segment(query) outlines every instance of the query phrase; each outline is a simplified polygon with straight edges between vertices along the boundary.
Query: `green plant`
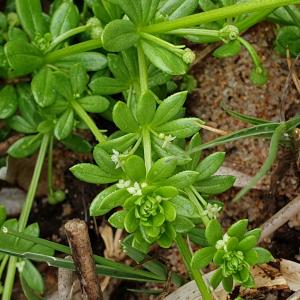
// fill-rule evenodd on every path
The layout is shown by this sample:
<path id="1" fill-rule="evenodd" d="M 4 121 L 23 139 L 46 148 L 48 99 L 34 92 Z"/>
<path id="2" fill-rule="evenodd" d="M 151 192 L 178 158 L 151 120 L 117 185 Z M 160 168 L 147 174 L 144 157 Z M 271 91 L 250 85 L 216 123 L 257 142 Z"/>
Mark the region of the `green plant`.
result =
<path id="1" fill-rule="evenodd" d="M 264 18 L 276 7 L 300 2 L 295 0 L 231 1 L 126 0 L 85 1 L 81 14 L 72 0 L 60 0 L 54 1 L 47 16 L 42 12 L 40 0 L 16 0 L 16 13 L 9 7 L 10 13 L 0 14 L 1 43 L 0 48 L 1 63 L 0 71 L 6 85 L 0 92 L 0 116 L 9 128 L 20 132 L 26 135 L 12 145 L 8 153 L 18 158 L 31 155 L 39 150 L 36 166 L 25 204 L 19 220 L 12 229 L 4 223 L 4 231 L 15 239 L 16 246 L 12 247 L 0 244 L 0 249 L 5 255 L 1 265 L 3 270 L 10 255 L 3 293 L 3 300 L 10 300 L 17 263 L 18 258 L 45 261 L 54 266 L 74 269 L 72 262 L 36 252 L 30 248 L 22 249 L 16 243 L 24 240 L 65 253 L 70 253 L 68 248 L 26 234 L 27 224 L 45 157 L 48 151 L 48 177 L 49 201 L 53 204 L 63 199 L 63 193 L 52 189 L 52 155 L 55 139 L 74 151 L 89 152 L 92 146 L 73 132 L 78 128 L 90 129 L 98 144 L 94 147 L 93 156 L 96 164 L 84 163 L 73 166 L 71 170 L 78 179 L 92 183 L 107 185 L 92 202 L 89 213 L 94 217 L 113 211 L 108 221 L 116 228 L 124 228 L 129 234 L 124 243 L 124 247 L 130 256 L 140 262 L 147 257 L 150 246 L 156 243 L 167 249 L 175 240 L 190 275 L 195 280 L 204 300 L 212 299 L 211 292 L 197 267 L 204 267 L 201 256 L 206 247 L 192 256 L 184 236 L 193 233 L 197 237 L 199 227 L 205 228 L 206 242 L 215 250 L 217 241 L 222 239 L 220 226 L 216 219 L 223 205 L 211 197 L 230 188 L 234 182 L 234 177 L 214 175 L 223 163 L 226 154 L 219 152 L 200 160 L 201 150 L 212 146 L 250 136 L 272 136 L 270 157 L 266 166 L 257 176 L 256 181 L 266 171 L 274 160 L 278 145 L 284 132 L 288 133 L 299 124 L 299 117 L 282 124 L 276 122 L 272 123 L 239 115 L 251 123 L 256 122 L 254 127 L 202 144 L 199 132 L 204 123 L 201 119 L 185 117 L 184 103 L 188 93 L 184 91 L 173 93 L 177 88 L 172 76 L 184 77 L 195 57 L 193 51 L 179 43 L 182 37 L 197 43 L 224 42 L 213 54 L 219 58 L 238 54 L 242 45 L 247 49 L 255 66 L 250 77 L 255 84 L 263 84 L 266 80 L 266 73 L 253 46 L 241 37 L 241 33 Z M 231 281 L 232 274 L 239 283 L 245 284 L 249 277 L 249 265 L 263 261 L 246 260 L 248 249 L 254 257 L 261 250 L 253 249 L 257 241 L 250 232 L 251 245 L 250 249 L 241 248 L 245 232 L 239 236 L 232 235 L 235 244 L 219 260 L 218 280 Z M 144 263 L 145 270 L 137 270 L 95 256 L 96 263 L 102 265 L 98 269 L 102 274 L 139 281 L 167 281 L 166 269 L 159 263 Z M 118 130 L 108 137 L 104 130 L 99 130 L 89 113 L 98 113 L 115 124 Z M 33 286 L 30 281 L 22 280 L 26 295 L 42 291 L 40 287 Z M 272 258 L 265 250 L 265 262 Z M 193 14 L 199 7 L 203 12 Z M 175 274 L 172 279 L 178 283 L 178 278 Z"/>

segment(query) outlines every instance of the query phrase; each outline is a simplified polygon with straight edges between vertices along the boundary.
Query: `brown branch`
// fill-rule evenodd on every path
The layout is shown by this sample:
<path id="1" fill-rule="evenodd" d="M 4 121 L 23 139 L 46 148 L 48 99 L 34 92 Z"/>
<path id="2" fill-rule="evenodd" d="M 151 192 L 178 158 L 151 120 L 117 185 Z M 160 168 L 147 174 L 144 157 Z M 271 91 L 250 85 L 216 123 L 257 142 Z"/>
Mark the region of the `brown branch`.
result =
<path id="1" fill-rule="evenodd" d="M 82 290 L 84 290 L 88 299 L 91 300 L 102 300 L 103 298 L 102 292 L 100 287 L 96 273 L 96 269 L 95 264 L 93 257 L 91 245 L 88 233 L 88 229 L 86 224 L 83 220 L 75 219 L 67 222 L 64 227 L 72 253 L 72 257 L 76 267 L 76 272 L 81 285 Z"/>
<path id="2" fill-rule="evenodd" d="M 299 195 L 280 210 L 261 226 L 262 232 L 260 239 L 260 241 L 262 241 L 266 238 L 268 237 L 279 228 L 287 222 L 294 216 L 298 213 L 300 212 L 300 195 Z"/>

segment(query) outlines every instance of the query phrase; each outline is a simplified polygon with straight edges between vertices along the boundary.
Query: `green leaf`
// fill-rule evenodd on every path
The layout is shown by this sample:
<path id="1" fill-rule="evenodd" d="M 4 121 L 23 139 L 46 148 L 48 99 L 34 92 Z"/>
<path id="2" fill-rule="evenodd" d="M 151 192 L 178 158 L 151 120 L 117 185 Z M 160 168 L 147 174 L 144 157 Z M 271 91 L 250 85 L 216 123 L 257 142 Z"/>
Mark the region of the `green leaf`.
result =
<path id="1" fill-rule="evenodd" d="M 139 182 L 144 179 L 145 179 L 146 175 L 146 170 L 144 160 L 140 157 L 136 155 L 132 155 L 127 159 L 126 160 L 124 164 L 124 170 L 126 174 L 131 180 Z"/>
<path id="2" fill-rule="evenodd" d="M 75 152 L 83 153 L 87 153 L 91 152 L 92 148 L 91 144 L 90 143 L 79 136 L 77 135 L 70 135 L 72 136 L 68 136 L 67 138 L 62 141 L 61 141 L 64 146 L 71 150 Z"/>
<path id="3" fill-rule="evenodd" d="M 86 163 L 82 163 L 76 165 L 71 168 L 70 169 L 74 176 L 81 180 L 85 182 L 96 184 L 101 184 L 112 183 L 118 181 L 119 178 L 114 177 L 101 170 L 98 166 L 92 164 Z"/>
<path id="4" fill-rule="evenodd" d="M 160 1 L 158 0 L 142 0 L 138 1 L 132 0 L 118 0 L 118 3 L 132 22 L 139 25 L 145 25 L 149 23 L 154 17 L 158 7 Z"/>
<path id="5" fill-rule="evenodd" d="M 223 258 L 226 253 L 226 251 L 222 249 L 218 249 L 220 250 L 217 250 L 214 256 L 213 261 L 216 264 L 220 266 L 224 263 L 224 258 Z"/>
<path id="6" fill-rule="evenodd" d="M 63 97 L 68 101 L 72 100 L 74 95 L 73 94 L 72 86 L 70 80 L 69 76 L 65 73 L 61 71 L 57 71 L 53 73 L 54 79 L 54 83 L 56 91 Z"/>
<path id="7" fill-rule="evenodd" d="M 53 39 L 71 29 L 76 27 L 80 19 L 79 13 L 77 8 L 76 5 L 74 5 L 72 0 L 68 0 L 63 2 L 54 13 L 51 19 L 50 30 Z"/>
<path id="8" fill-rule="evenodd" d="M 127 214 L 125 217 L 124 224 L 125 228 L 127 232 L 131 233 L 137 230 L 137 229 L 139 225 L 139 220 L 135 215 L 135 208 L 133 207 Z"/>
<path id="9" fill-rule="evenodd" d="M 128 193 L 125 189 L 122 189 L 114 191 L 113 192 L 107 195 L 102 192 L 95 197 L 90 207 L 90 213 L 92 216 L 96 216 L 103 215 L 112 210 L 112 209 L 123 205 L 125 201 L 128 197 Z"/>
<path id="10" fill-rule="evenodd" d="M 229 236 L 238 237 L 236 238 L 241 239 L 243 237 L 247 230 L 248 223 L 248 219 L 242 219 L 230 226 L 228 230 L 227 229 L 227 233 Z"/>
<path id="11" fill-rule="evenodd" d="M 213 56 L 217 57 L 218 58 L 224 58 L 234 56 L 239 54 L 241 50 L 241 45 L 239 41 L 237 40 L 233 40 L 235 41 L 230 41 L 230 42 L 219 47 L 213 52 Z"/>
<path id="12" fill-rule="evenodd" d="M 112 153 L 113 148 L 114 149 L 120 152 L 124 152 L 125 151 L 136 142 L 139 136 L 137 133 L 131 133 L 120 136 L 120 137 L 105 141 L 102 144 L 101 142 L 101 147 L 108 152 Z"/>
<path id="13" fill-rule="evenodd" d="M 30 135 L 32 136 L 27 136 L 20 139 L 13 144 L 8 150 L 8 154 L 16 158 L 21 158 L 26 157 L 31 155 L 39 148 L 41 144 L 42 136 L 36 135 Z"/>
<path id="14" fill-rule="evenodd" d="M 73 109 L 69 108 L 71 109 L 66 110 L 64 114 L 59 118 L 57 123 L 56 124 L 54 131 L 55 136 L 58 140 L 62 140 L 68 137 L 72 132 L 74 125 L 74 114 Z"/>
<path id="15" fill-rule="evenodd" d="M 201 269 L 206 267 L 210 263 L 211 263 L 213 258 L 216 251 L 217 250 L 213 247 L 205 247 L 195 252 L 192 258 L 191 263 L 192 268 L 197 269 Z"/>
<path id="16" fill-rule="evenodd" d="M 222 239 L 222 229 L 221 225 L 218 220 L 213 219 L 211 220 L 210 220 L 206 227 L 205 231 L 205 235 L 206 239 L 211 246 L 214 246 L 217 242 L 218 241 Z"/>
<path id="17" fill-rule="evenodd" d="M 10 65 L 15 71 L 15 75 L 21 76 L 28 74 L 37 69 L 41 67 L 44 63 L 44 59 L 43 55 L 39 49 L 32 45 L 23 41 L 19 40 L 14 40 L 6 43 L 4 48 L 6 56 Z"/>
<path id="18" fill-rule="evenodd" d="M 108 99 L 104 97 L 100 96 L 95 95 L 91 96 L 88 96 L 81 98 L 77 100 L 78 102 L 82 107 L 82 108 L 88 112 L 95 113 L 99 113 L 103 112 L 107 110 L 110 104 Z"/>
<path id="19" fill-rule="evenodd" d="M 151 136 L 152 146 L 153 148 L 161 158 L 168 156 L 173 156 L 177 161 L 178 165 L 184 165 L 190 161 L 191 159 L 182 148 L 181 148 L 175 144 L 171 143 L 164 144 L 164 140 L 153 135 Z"/>
<path id="20" fill-rule="evenodd" d="M 89 85 L 90 89 L 92 90 L 94 94 L 105 95 L 110 95 L 119 93 L 124 91 L 128 89 L 129 87 L 127 84 L 113 78 L 107 77 L 99 77 L 92 80 Z"/>
<path id="21" fill-rule="evenodd" d="M 181 75 L 185 74 L 187 70 L 187 66 L 182 59 L 172 52 L 152 42 L 145 40 L 141 40 L 141 44 L 146 56 L 154 66 L 166 73 L 172 75 Z"/>
<path id="22" fill-rule="evenodd" d="M 249 250 L 253 248 L 257 243 L 257 240 L 255 236 L 254 235 L 250 235 L 246 237 L 239 242 L 238 249 L 244 252 Z"/>
<path id="23" fill-rule="evenodd" d="M 171 20 L 186 16 L 191 15 L 197 7 L 198 5 L 198 0 L 166 0 L 168 1 L 164 1 L 163 5 L 160 7 L 159 11 L 162 15 L 166 15 Z M 203 1 L 199 1 L 199 5 L 200 3 Z"/>
<path id="24" fill-rule="evenodd" d="M 156 183 L 161 181 L 164 180 L 172 175 L 176 168 L 177 163 L 175 159 L 172 157 L 166 157 L 158 160 L 154 163 L 149 172 L 147 175 L 147 181 L 151 182 L 152 183 Z"/>
<path id="25" fill-rule="evenodd" d="M 32 39 L 38 34 L 45 34 L 48 30 L 46 20 L 44 16 L 43 15 L 40 0 L 17 0 L 15 1 L 16 5 L 16 10 L 22 26 L 26 32 L 30 37 Z"/>
<path id="26" fill-rule="evenodd" d="M 118 101 L 114 107 L 113 112 L 113 120 L 117 127 L 123 131 L 129 133 L 136 132 L 139 128 L 138 124 L 134 118 L 130 110 L 126 104 L 124 102 Z"/>
<path id="27" fill-rule="evenodd" d="M 258 255 L 257 265 L 258 264 L 262 264 L 267 263 L 273 260 L 274 260 L 274 258 L 271 253 L 267 250 L 263 248 L 259 247 L 256 247 L 252 249 L 254 249 Z"/>
<path id="28" fill-rule="evenodd" d="M 101 146 L 101 144 L 99 144 L 94 148 L 93 155 L 95 161 L 102 171 L 110 175 L 111 176 L 117 177 L 121 177 L 122 173 L 122 169 L 116 169 L 115 166 L 114 162 L 112 161 L 111 157 Z"/>
<path id="29" fill-rule="evenodd" d="M 126 214 L 127 216 L 127 211 L 123 210 L 122 211 L 118 211 L 116 212 L 112 215 L 110 217 L 108 220 L 109 223 L 114 227 L 118 229 L 124 229 L 124 223 Z"/>
<path id="30" fill-rule="evenodd" d="M 55 65 L 62 68 L 70 68 L 75 64 L 80 63 L 86 70 L 87 71 L 98 71 L 103 69 L 107 67 L 107 59 L 105 55 L 101 53 L 95 52 L 83 52 L 85 53 L 80 53 L 71 55 L 55 61 Z"/>
<path id="31" fill-rule="evenodd" d="M 182 118 L 180 119 L 174 120 L 164 124 L 156 128 L 157 131 L 168 135 L 169 134 L 176 137 L 177 138 L 186 138 L 191 136 L 197 132 L 198 132 L 201 127 L 201 122 L 199 119 L 195 118 Z"/>
<path id="32" fill-rule="evenodd" d="M 179 189 L 182 189 L 191 185 L 197 180 L 199 174 L 197 173 L 199 172 L 191 171 L 183 171 L 181 172 L 180 172 L 167 179 L 165 183 L 166 184 L 173 186 L 174 186 Z"/>
<path id="33" fill-rule="evenodd" d="M 222 269 L 220 268 L 218 268 L 213 274 L 210 279 L 210 283 L 215 290 L 219 285 L 221 282 L 223 278 Z"/>
<path id="34" fill-rule="evenodd" d="M 1 229 L 2 225 L 6 219 L 6 209 L 4 205 L 0 204 L 0 227 Z"/>
<path id="35" fill-rule="evenodd" d="M 167 98 L 163 101 L 161 103 L 158 107 L 153 120 L 152 123 L 154 126 L 158 126 L 165 123 L 174 118 L 178 114 L 182 107 L 186 99 L 187 93 L 187 92 L 183 91 L 185 92 L 181 92 L 174 94 Z"/>
<path id="36" fill-rule="evenodd" d="M 176 216 L 176 209 L 174 205 L 170 202 L 167 200 L 162 202 L 162 205 L 164 209 L 164 215 L 166 219 L 166 221 L 171 222 L 173 222 L 175 220 Z"/>
<path id="37" fill-rule="evenodd" d="M 151 123 L 152 120 L 154 116 L 156 108 L 156 104 L 158 100 L 158 97 L 150 90 L 148 90 L 148 91 L 144 93 L 140 99 L 138 100 L 136 114 L 137 121 L 142 125 Z"/>
<path id="38" fill-rule="evenodd" d="M 205 247 L 209 246 L 209 245 L 205 237 L 205 229 L 196 227 L 197 228 L 190 229 L 192 230 L 188 232 L 188 236 L 192 242 L 196 244 L 196 245 L 200 245 L 201 247 Z"/>
<path id="39" fill-rule="evenodd" d="M 76 96 L 80 95 L 86 90 L 88 82 L 89 82 L 89 78 L 85 68 L 84 67 L 81 63 L 75 63 L 70 69 L 70 79 L 73 91 L 73 92 Z"/>
<path id="40" fill-rule="evenodd" d="M 160 246 L 160 247 L 165 248 L 170 248 L 176 236 L 176 232 L 172 225 L 171 225 L 167 223 L 165 227 L 165 232 L 162 234 L 157 242 Z"/>
<path id="41" fill-rule="evenodd" d="M 199 216 L 198 210 L 196 208 L 192 202 L 188 199 L 180 195 L 174 197 L 169 200 L 176 208 L 177 215 L 179 215 L 190 218 L 198 218 Z"/>
<path id="42" fill-rule="evenodd" d="M 208 178 L 198 182 L 195 185 L 195 189 L 196 187 L 197 191 L 202 193 L 212 195 L 221 193 L 227 190 L 233 186 L 235 180 L 235 176 L 229 176 L 223 175 L 225 176 L 219 175 L 221 176 L 212 176 Z"/>
<path id="43" fill-rule="evenodd" d="M 262 124 L 248 128 L 242 129 L 231 134 L 224 136 L 220 137 L 209 142 L 196 147 L 189 152 L 193 153 L 197 151 L 202 150 L 220 145 L 238 140 L 245 138 L 263 136 L 271 136 L 276 128 L 279 126 L 279 123 L 271 123 L 267 124 Z"/>
<path id="44" fill-rule="evenodd" d="M 114 20 L 107 25 L 104 29 L 102 36 L 103 47 L 108 51 L 115 52 L 122 51 L 131 47 L 136 44 L 139 39 L 139 34 L 138 36 L 137 30 L 134 24 L 128 20 Z"/>
<path id="45" fill-rule="evenodd" d="M 24 260 L 25 264 L 22 270 L 21 275 L 26 282 L 29 287 L 33 290 L 39 293 L 42 293 L 44 290 L 44 285 L 42 277 L 38 270 L 35 267 L 28 259 Z"/>
<path id="46" fill-rule="evenodd" d="M 299 54 L 300 50 L 300 28 L 297 26 L 285 26 L 281 28 L 280 28 L 277 35 L 276 41 L 277 49 L 280 49 L 281 54 L 285 55 L 286 53 L 285 54 L 286 49 L 290 49 L 289 50 L 293 56 L 297 56 Z"/>
<path id="47" fill-rule="evenodd" d="M 30 300 L 43 300 L 43 298 L 38 295 L 30 288 L 25 280 L 21 275 L 20 278 L 22 289 L 26 298 Z"/>
<path id="48" fill-rule="evenodd" d="M 224 277 L 222 281 L 222 284 L 225 291 L 229 293 L 233 290 L 233 277 L 231 276 L 227 277 Z"/>
<path id="49" fill-rule="evenodd" d="M 18 102 L 17 97 L 15 90 L 12 86 L 8 85 L 5 86 L 5 87 L 1 89 L 0 94 L 0 119 L 5 119 L 13 115 L 16 111 L 18 106 Z"/>
<path id="50" fill-rule="evenodd" d="M 245 233 L 244 237 L 250 236 L 251 235 L 256 237 L 256 241 L 258 242 L 260 238 L 262 231 L 262 229 L 260 228 L 256 228 L 254 229 L 249 231 Z"/>
<path id="51" fill-rule="evenodd" d="M 173 224 L 172 224 L 176 232 L 181 233 L 187 233 L 192 229 L 195 227 L 194 223 L 189 219 L 185 217 L 180 216 L 176 216 L 176 218 Z"/>
<path id="52" fill-rule="evenodd" d="M 203 159 L 197 167 L 196 170 L 199 174 L 198 179 L 199 181 L 207 178 L 214 174 L 222 165 L 224 161 L 225 157 L 225 152 L 216 152 Z"/>
<path id="53" fill-rule="evenodd" d="M 159 195 L 164 198 L 172 198 L 178 195 L 178 189 L 172 186 L 162 186 L 164 187 L 159 187 L 159 188 L 155 190 L 155 194 Z"/>
<path id="54" fill-rule="evenodd" d="M 128 62 L 125 63 L 122 53 L 118 54 L 113 54 L 109 53 L 107 58 L 108 60 L 108 65 L 110 70 L 116 79 L 117 79 L 122 82 L 125 82 L 129 84 L 131 77 L 129 73 L 129 71 L 126 64 L 128 64 Z"/>
<path id="55" fill-rule="evenodd" d="M 42 107 L 46 107 L 54 103 L 55 100 L 57 95 L 55 89 L 54 77 L 54 73 L 51 68 L 45 67 L 39 71 L 33 78 L 31 84 L 32 92 L 35 100 L 38 105 Z"/>
<path id="56" fill-rule="evenodd" d="M 266 70 L 262 67 L 258 68 L 254 67 L 251 72 L 250 77 L 251 82 L 256 85 L 263 85 L 267 82 L 268 78 L 268 75 Z"/>
<path id="57" fill-rule="evenodd" d="M 230 237 L 228 241 L 227 240 L 227 244 L 226 246 L 228 251 L 233 251 L 237 249 L 239 244 L 239 242 L 238 238 L 234 237 Z"/>
<path id="58" fill-rule="evenodd" d="M 258 253 L 254 250 L 256 249 L 252 249 L 250 250 L 245 253 L 244 252 L 244 257 L 247 263 L 249 263 L 251 266 L 257 264 L 258 260 Z"/>
<path id="59" fill-rule="evenodd" d="M 10 128 L 11 128 L 19 132 L 28 134 L 35 133 L 37 130 L 33 125 L 26 120 L 26 119 L 19 115 L 14 115 L 14 116 L 6 120 L 6 121 Z"/>

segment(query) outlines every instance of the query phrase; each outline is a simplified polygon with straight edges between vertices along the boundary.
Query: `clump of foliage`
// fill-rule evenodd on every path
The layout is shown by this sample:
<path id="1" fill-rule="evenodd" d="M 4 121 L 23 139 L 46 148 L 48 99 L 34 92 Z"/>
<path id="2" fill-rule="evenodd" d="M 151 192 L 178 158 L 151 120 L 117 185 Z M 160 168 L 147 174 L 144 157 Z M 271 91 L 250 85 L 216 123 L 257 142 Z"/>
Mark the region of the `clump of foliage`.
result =
<path id="1" fill-rule="evenodd" d="M 110 213 L 109 222 L 115 228 L 125 229 L 128 235 L 123 242 L 124 250 L 139 263 L 146 259 L 153 243 L 168 249 L 175 241 L 191 276 L 195 280 L 204 300 L 212 299 L 210 288 L 205 283 L 199 270 L 213 261 L 219 267 L 212 279 L 214 289 L 222 281 L 225 289 L 229 292 L 233 289 L 233 281 L 252 288 L 251 266 L 272 260 L 269 251 L 256 247 L 259 237 L 259 230 L 247 231 L 247 221 L 243 219 L 230 227 L 225 236 L 217 219 L 223 205 L 214 196 L 228 190 L 234 183 L 235 177 L 215 175 L 225 159 L 225 153 L 217 152 L 201 159 L 201 150 L 245 137 L 258 136 L 271 137 L 270 157 L 249 187 L 241 191 L 237 199 L 244 195 L 269 169 L 276 156 L 278 145 L 283 140 L 289 143 L 289 135 L 300 122 L 298 117 L 284 123 L 261 120 L 226 110 L 234 116 L 255 126 L 203 144 L 199 132 L 205 122 L 197 118 L 186 117 L 184 106 L 188 92 L 182 89 L 193 85 L 193 81 L 186 73 L 196 57 L 192 50 L 180 43 L 183 38 L 194 43 L 208 44 L 218 41 L 223 44 L 214 51 L 215 57 L 224 58 L 238 54 L 244 46 L 254 64 L 249 76 L 253 84 L 264 84 L 267 80 L 267 74 L 255 49 L 241 34 L 268 15 L 277 7 L 300 2 L 293 0 L 238 1 L 156 0 L 85 0 L 81 12 L 72 0 L 55 0 L 46 15 L 39 0 L 9 1 L 5 12 L 0 14 L 0 74 L 6 84 L 0 91 L 0 117 L 6 124 L 4 138 L 13 130 L 22 133 L 23 137 L 10 147 L 8 154 L 17 158 L 27 157 L 38 151 L 35 169 L 24 207 L 18 220 L 4 220 L 4 211 L 0 216 L 3 232 L 0 237 L 1 265 L 0 278 L 7 263 L 8 270 L 3 289 L 3 300 L 10 300 L 16 267 L 19 271 L 24 292 L 29 299 L 44 291 L 41 276 L 29 260 L 44 261 L 55 267 L 74 268 L 73 262 L 53 257 L 53 250 L 69 254 L 67 247 L 38 238 L 38 228 L 36 224 L 27 225 L 43 164 L 47 153 L 49 202 L 53 204 L 64 200 L 64 193 L 52 187 L 52 149 L 59 143 L 74 151 L 90 153 L 92 146 L 95 164 L 81 163 L 72 167 L 71 172 L 82 181 L 105 186 L 90 205 L 90 215 L 96 217 Z M 145 263 L 142 271 L 95 256 L 96 263 L 102 266 L 96 269 L 99 274 L 147 282 L 167 281 L 166 267 L 157 261 Z M 195 241 L 201 230 L 205 232 L 201 249 L 192 255 L 186 243 L 186 236 L 193 235 Z M 99 130 L 94 120 L 95 113 L 112 122 L 118 129 L 108 136 L 105 129 Z M 98 144 L 94 147 L 77 133 L 78 128 L 89 130 Z M 180 284 L 178 275 L 172 274 L 173 283 Z M 1 242 L 7 236 L 13 239 L 8 243 Z M 183 84 L 177 84 L 178 78 L 183 80 Z"/>

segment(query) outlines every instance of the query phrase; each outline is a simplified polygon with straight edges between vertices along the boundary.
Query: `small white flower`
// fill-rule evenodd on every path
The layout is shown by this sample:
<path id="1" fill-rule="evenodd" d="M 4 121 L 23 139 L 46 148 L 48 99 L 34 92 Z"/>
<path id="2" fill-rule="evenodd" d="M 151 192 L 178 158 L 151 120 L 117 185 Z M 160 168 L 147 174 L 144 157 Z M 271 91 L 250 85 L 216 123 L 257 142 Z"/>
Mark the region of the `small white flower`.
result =
<path id="1" fill-rule="evenodd" d="M 140 196 L 142 195 L 142 191 L 140 186 L 138 182 L 135 182 L 133 186 L 127 188 L 127 191 L 131 194 L 135 196 Z"/>
<path id="2" fill-rule="evenodd" d="M 172 142 L 177 138 L 171 135 L 166 135 L 162 133 L 160 133 L 159 136 L 159 138 L 163 140 L 164 142 L 162 146 L 162 148 L 165 148 L 167 144 L 171 143 Z"/>
<path id="3" fill-rule="evenodd" d="M 130 186 L 131 182 L 130 180 L 124 181 L 126 180 L 120 179 L 122 180 L 118 180 L 120 181 L 116 184 L 117 188 L 121 189 L 124 188 L 128 188 Z"/>
<path id="4" fill-rule="evenodd" d="M 120 155 L 119 151 L 118 151 L 114 149 L 112 150 L 113 154 L 111 155 L 111 159 L 115 164 L 115 168 L 117 169 L 121 167 L 122 166 L 121 162 Z"/>
<path id="5" fill-rule="evenodd" d="M 227 248 L 226 250 L 227 243 L 230 237 L 229 237 L 227 233 L 225 233 L 222 240 L 218 240 L 216 244 L 216 248 L 217 250 L 224 249 L 226 252 Z"/>
<path id="6" fill-rule="evenodd" d="M 207 216 L 207 217 L 211 219 L 215 219 L 219 216 L 219 212 L 220 212 L 222 208 L 219 206 L 215 204 L 212 204 L 208 203 L 206 208 L 203 212 L 203 214 Z"/>

